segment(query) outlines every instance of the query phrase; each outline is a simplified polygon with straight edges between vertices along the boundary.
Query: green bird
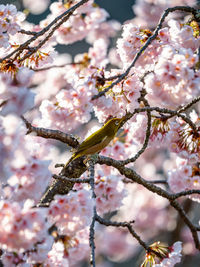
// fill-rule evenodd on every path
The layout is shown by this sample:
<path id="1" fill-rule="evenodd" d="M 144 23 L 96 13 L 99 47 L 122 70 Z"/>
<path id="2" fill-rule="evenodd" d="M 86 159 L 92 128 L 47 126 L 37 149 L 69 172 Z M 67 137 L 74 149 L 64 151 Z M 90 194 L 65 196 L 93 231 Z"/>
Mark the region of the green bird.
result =
<path id="1" fill-rule="evenodd" d="M 99 152 L 108 145 L 113 138 L 114 138 L 117 133 L 117 132 L 121 125 L 121 123 L 124 119 L 124 117 L 120 118 L 113 118 L 109 120 L 98 130 L 92 134 L 87 138 L 78 146 L 76 150 L 72 156 L 66 164 L 65 167 L 74 160 L 82 156 L 89 155 L 91 155 Z"/>

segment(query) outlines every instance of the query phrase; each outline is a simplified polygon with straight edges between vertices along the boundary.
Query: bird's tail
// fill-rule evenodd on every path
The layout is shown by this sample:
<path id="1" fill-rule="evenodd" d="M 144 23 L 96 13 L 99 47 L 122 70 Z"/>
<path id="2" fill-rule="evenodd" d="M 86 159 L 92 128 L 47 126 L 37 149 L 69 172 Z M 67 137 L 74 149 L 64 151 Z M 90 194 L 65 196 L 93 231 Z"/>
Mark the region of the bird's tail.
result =
<path id="1" fill-rule="evenodd" d="M 72 161 L 81 156 L 81 155 L 74 153 L 70 159 L 69 159 L 65 165 L 66 168 Z"/>
<path id="2" fill-rule="evenodd" d="M 66 167 L 73 161 L 74 157 L 74 155 L 72 155 L 72 157 L 66 162 L 65 167 Z"/>

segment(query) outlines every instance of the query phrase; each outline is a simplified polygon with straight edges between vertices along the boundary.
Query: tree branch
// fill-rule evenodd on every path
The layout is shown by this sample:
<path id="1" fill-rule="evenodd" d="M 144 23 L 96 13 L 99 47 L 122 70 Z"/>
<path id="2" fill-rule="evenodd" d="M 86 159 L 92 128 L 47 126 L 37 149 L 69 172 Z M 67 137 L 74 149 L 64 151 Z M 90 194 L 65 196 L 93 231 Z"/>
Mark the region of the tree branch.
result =
<path id="1" fill-rule="evenodd" d="M 37 49 L 38 49 L 52 36 L 56 29 L 66 21 L 73 13 L 76 9 L 85 3 L 89 1 L 90 0 L 81 0 L 81 1 L 64 12 L 59 16 L 55 18 L 52 22 L 40 31 L 38 32 L 32 37 L 28 40 L 22 44 L 16 49 L 0 60 L 0 63 L 5 60 L 7 59 L 11 59 L 11 57 L 15 54 L 16 54 L 15 58 L 12 60 L 15 60 L 20 54 L 23 50 L 27 48 L 30 44 L 36 40 L 41 36 L 42 36 L 46 33 L 56 24 L 56 25 L 52 30 L 40 43 L 37 47 Z M 33 50 L 30 54 L 27 55 L 29 56 L 36 52 L 38 50 Z M 28 57 L 23 57 L 20 61 L 26 60 L 24 59 Z M 55 23 L 59 22 L 58 23 L 58 24 Z"/>
<path id="2" fill-rule="evenodd" d="M 149 182 L 144 179 L 132 169 L 123 166 L 119 161 L 111 159 L 111 158 L 100 156 L 98 156 L 97 163 L 101 164 L 105 164 L 109 166 L 111 166 L 115 168 L 119 171 L 121 175 L 124 175 L 125 177 L 130 179 L 135 182 L 142 185 L 147 189 L 152 192 L 157 194 L 162 197 L 168 199 L 171 205 L 172 206 L 176 209 L 179 214 L 183 219 L 185 223 L 189 228 L 193 236 L 194 241 L 196 246 L 196 248 L 200 250 L 200 245 L 197 233 L 197 229 L 196 228 L 189 219 L 185 213 L 183 209 L 175 199 L 183 195 L 180 192 L 180 196 L 175 194 L 171 194 L 166 191 L 163 189 Z M 200 192 L 195 191 L 195 193 L 199 193 L 200 195 Z"/>
<path id="3" fill-rule="evenodd" d="M 196 17 L 198 13 L 199 12 L 195 9 L 191 7 L 181 6 L 177 6 L 175 7 L 169 8 L 164 11 L 156 28 L 152 36 L 149 37 L 145 43 L 141 48 L 137 54 L 135 56 L 132 62 L 125 72 L 120 75 L 115 82 L 114 82 L 104 90 L 93 96 L 92 100 L 94 100 L 106 94 L 106 92 L 107 92 L 124 79 L 129 74 L 130 70 L 134 67 L 136 63 L 139 58 L 147 48 L 152 42 L 154 40 L 155 40 L 158 35 L 159 30 L 161 29 L 164 21 L 168 14 L 175 11 L 182 11 L 191 13 Z"/>
<path id="4" fill-rule="evenodd" d="M 44 128 L 36 127 L 32 126 L 22 115 L 21 117 L 25 124 L 27 129 L 27 134 L 34 133 L 38 136 L 49 139 L 49 138 L 52 139 L 58 140 L 69 145 L 70 146 L 74 148 L 78 146 L 79 144 L 79 143 L 75 137 L 72 136 L 74 135 L 64 133 L 58 130 L 53 130 Z"/>
<path id="5" fill-rule="evenodd" d="M 126 160 L 120 162 L 124 165 L 127 165 L 128 163 L 135 162 L 141 155 L 146 149 L 148 145 L 151 133 L 151 111 L 147 109 L 146 114 L 147 112 L 147 127 L 145 136 L 145 140 L 142 147 L 137 153 L 134 157 L 126 159 Z M 142 96 L 141 99 L 145 105 L 145 107 L 150 107 L 149 103 L 148 102 L 145 98 L 146 97 Z M 143 93 L 142 91 L 141 95 Z"/>
<path id="6" fill-rule="evenodd" d="M 96 199 L 95 188 L 94 173 L 95 175 L 94 169 L 95 161 L 92 159 L 91 158 L 88 162 L 89 166 L 88 170 L 89 174 L 89 177 L 92 194 L 92 199 L 94 204 L 93 209 L 93 214 L 92 221 L 90 226 L 89 235 L 89 242 L 91 250 L 90 259 L 90 263 L 92 267 L 94 267 L 96 266 L 95 257 L 95 240 L 94 242 L 95 236 L 95 229 L 96 212 Z"/>
<path id="7" fill-rule="evenodd" d="M 146 251 L 146 252 L 150 252 L 153 253 L 160 258 L 160 254 L 149 247 L 140 237 L 133 229 L 132 225 L 134 222 L 135 221 L 125 222 L 119 222 L 107 220 L 103 218 L 98 215 L 96 215 L 96 221 L 97 221 L 101 224 L 106 226 L 110 226 L 119 227 L 127 228 L 130 233 L 138 242 Z"/>
<path id="8" fill-rule="evenodd" d="M 55 179 L 59 180 L 60 179 L 62 180 L 71 182 L 76 183 L 89 183 L 91 182 L 89 177 L 88 179 L 84 178 L 86 179 L 76 178 L 71 178 L 61 175 L 55 175 L 55 173 L 52 177 Z"/>

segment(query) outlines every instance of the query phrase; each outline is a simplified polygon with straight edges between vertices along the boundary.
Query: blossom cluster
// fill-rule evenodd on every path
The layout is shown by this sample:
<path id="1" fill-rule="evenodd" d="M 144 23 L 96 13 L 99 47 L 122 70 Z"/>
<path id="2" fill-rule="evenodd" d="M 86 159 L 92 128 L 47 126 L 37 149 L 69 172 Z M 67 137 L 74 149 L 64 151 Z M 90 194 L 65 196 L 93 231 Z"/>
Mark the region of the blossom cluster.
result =
<path id="1" fill-rule="evenodd" d="M 70 19 L 62 24 L 62 26 L 57 30 L 56 35 L 56 39 L 58 43 L 63 44 L 70 44 L 75 42 L 81 40 L 86 37 L 88 33 L 97 28 L 97 25 L 105 21 L 108 16 L 108 14 L 105 10 L 100 8 L 96 5 L 95 5 L 93 0 L 90 0 L 75 11 L 74 16 L 70 17 Z M 41 26 L 47 24 L 54 18 L 58 16 L 74 5 L 80 1 L 68 1 L 64 6 L 60 0 L 51 4 L 50 8 L 51 14 L 47 18 L 47 19 L 41 22 Z"/>
<path id="2" fill-rule="evenodd" d="M 67 196 L 56 196 L 54 201 L 51 202 L 48 213 L 50 222 L 55 225 L 59 227 L 59 233 L 63 235 L 72 235 L 90 225 L 91 220 L 92 216 L 93 203 L 90 197 L 90 191 L 84 190 L 80 190 L 77 192 L 72 192 Z"/>
<path id="3" fill-rule="evenodd" d="M 162 267 L 169 266 L 173 267 L 176 263 L 179 263 L 181 259 L 182 244 L 179 240 L 178 242 L 174 243 L 172 247 L 167 247 L 166 245 L 159 242 L 156 242 L 154 243 L 150 246 L 152 249 L 160 254 L 160 258 L 158 260 L 151 252 L 146 254 L 146 258 L 143 264 L 142 263 L 142 267 L 147 266 L 145 265 L 149 263 L 151 266 L 156 267 Z"/>
<path id="4" fill-rule="evenodd" d="M 1 221 L 1 236 L 0 240 L 1 248 L 9 251 L 22 252 L 27 250 L 32 249 L 33 245 L 43 240 L 47 234 L 48 226 L 45 221 L 46 213 L 41 209 L 35 209 L 30 207 L 30 203 L 25 203 L 24 208 L 21 208 L 19 204 L 16 202 L 11 203 L 5 200 L 1 200 L 0 207 L 1 213 L 0 211 Z"/>
<path id="5" fill-rule="evenodd" d="M 200 189 L 200 170 L 198 164 L 194 164 L 188 163 L 187 159 L 178 158 L 177 160 L 177 164 L 176 168 L 169 171 L 168 180 L 169 185 L 172 191 L 177 193 L 181 191 L 183 191 L 195 189 Z M 194 194 L 188 197 L 195 201 L 200 201 L 199 196 L 198 194 Z"/>
<path id="6" fill-rule="evenodd" d="M 122 27 L 118 21 L 108 21 L 109 14 L 92 0 L 86 1 L 71 13 L 65 13 L 81 1 L 76 0 L 56 1 L 43 0 L 35 1 L 23 0 L 24 5 L 32 14 L 37 14 L 49 6 L 50 14 L 37 25 L 24 21 L 24 16 L 12 5 L 0 5 L 0 175 L 1 179 L 0 222 L 0 235 L 1 261 L 6 266 L 19 267 L 40 266 L 82 266 L 82 261 L 88 261 L 92 239 L 91 228 L 96 215 L 114 222 L 125 222 L 123 227 L 105 227 L 95 222 L 95 239 L 97 266 L 111 266 L 110 261 L 116 262 L 125 261 L 136 256 L 139 247 L 138 240 L 146 249 L 148 243 L 162 234 L 175 244 L 164 245 L 157 242 L 149 246 L 143 266 L 152 266 L 156 267 L 173 266 L 181 260 L 182 250 L 180 239 L 191 247 L 190 252 L 195 256 L 194 241 L 180 231 L 177 217 L 171 210 L 170 202 L 166 195 L 194 189 L 200 189 L 200 110 L 198 102 L 200 81 L 199 60 L 200 32 L 198 23 L 171 13 L 165 21 L 158 34 L 138 58 L 133 67 L 128 69 L 151 35 L 163 10 L 174 5 L 195 4 L 193 0 L 182 1 L 146 0 L 138 0 L 133 8 L 137 17 L 128 21 Z M 65 145 L 60 145 L 54 140 L 42 138 L 40 133 L 47 128 L 64 132 L 83 139 L 111 117 L 121 118 L 124 116 L 128 119 L 107 147 L 101 150 L 100 155 L 118 161 L 118 170 L 111 166 L 95 164 L 94 191 L 89 183 L 85 183 L 88 172 L 80 173 L 80 179 L 83 183 L 70 183 L 69 188 L 63 188 L 64 195 L 54 194 L 54 190 L 60 186 L 60 181 L 52 179 L 52 174 L 60 172 L 53 167 L 58 162 L 66 163 L 69 152 Z M 70 45 L 84 39 L 90 44 L 88 50 L 73 57 L 66 54 L 59 54 L 57 44 Z M 200 202 L 200 194 L 185 195 L 185 200 Z M 32 123 L 34 129 L 33 134 L 26 123 L 26 119 Z M 122 165 L 125 159 L 129 159 L 129 166 Z M 106 93 L 94 99 L 99 93 L 108 89 Z M 161 180 L 162 184 L 154 186 L 155 180 Z M 129 175 L 135 172 L 135 176 L 131 181 Z M 126 169 L 125 175 L 120 174 L 122 168 Z M 81 166 L 87 165 L 87 156 Z M 110 41 L 115 36 L 116 45 L 112 47 L 114 40 Z M 159 190 L 165 190 L 167 194 L 161 194 Z M 140 184 L 135 183 L 140 178 Z M 131 235 L 130 224 L 133 230 Z"/>
<path id="7" fill-rule="evenodd" d="M 30 90 L 27 88 L 30 82 L 31 77 L 34 73 L 32 71 L 25 68 L 20 68 L 22 69 L 19 69 L 13 81 L 12 75 L 8 75 L 4 73 L 0 73 L 0 84 L 1 88 L 0 95 L 1 102 L 3 103 L 2 110 L 0 111 L 1 115 L 5 116 L 5 115 L 14 113 L 18 115 L 22 115 L 23 114 L 34 105 L 34 98 L 35 94 Z"/>
<path id="8" fill-rule="evenodd" d="M 25 18 L 24 14 L 22 12 L 18 12 L 15 6 L 11 4 L 6 4 L 8 5 L 0 5 L 0 47 L 7 48 L 10 46 L 9 40 L 10 36 L 11 35 L 15 35 L 20 29 L 20 24 Z"/>
<path id="9" fill-rule="evenodd" d="M 122 204 L 122 200 L 123 200 L 126 194 L 126 189 L 125 191 L 124 185 L 118 176 L 115 175 L 105 176 L 102 177 L 100 172 L 96 178 L 95 185 L 95 192 L 97 196 L 96 199 L 97 211 L 101 214 L 102 214 L 117 210 Z"/>
<path id="10" fill-rule="evenodd" d="M 157 24 L 163 11 L 170 7 L 179 6 L 183 5 L 194 6 L 196 2 L 195 0 L 168 0 L 167 2 L 162 0 L 136 0 L 136 2 L 134 6 L 133 5 L 133 10 L 136 15 L 136 17 L 131 20 L 134 24 L 139 25 L 140 25 L 145 28 L 147 27 L 151 29 L 156 27 Z M 172 13 L 165 19 L 168 20 L 172 18 L 178 17 L 181 15 L 174 13 Z"/>

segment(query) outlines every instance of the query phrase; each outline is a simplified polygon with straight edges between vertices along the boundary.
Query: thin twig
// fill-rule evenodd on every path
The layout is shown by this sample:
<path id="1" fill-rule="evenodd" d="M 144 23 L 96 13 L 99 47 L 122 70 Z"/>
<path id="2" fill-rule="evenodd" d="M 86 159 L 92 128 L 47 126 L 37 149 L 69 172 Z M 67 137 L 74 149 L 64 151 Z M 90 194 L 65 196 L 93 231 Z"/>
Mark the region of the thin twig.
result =
<path id="1" fill-rule="evenodd" d="M 185 111 L 195 104 L 199 102 L 200 100 L 200 96 L 199 96 L 195 98 L 190 102 L 179 109 L 176 111 L 180 113 Z"/>
<path id="2" fill-rule="evenodd" d="M 138 242 L 147 252 L 149 252 L 153 253 L 160 258 L 160 254 L 149 247 L 141 238 L 134 230 L 132 226 L 132 225 L 134 222 L 135 221 L 125 222 L 119 222 L 107 220 L 103 218 L 98 215 L 96 215 L 96 221 L 97 221 L 101 224 L 106 226 L 110 226 L 119 227 L 127 228 L 130 233 Z"/>
<path id="3" fill-rule="evenodd" d="M 9 100 L 3 100 L 0 105 L 0 108 L 7 104 Z"/>
<path id="4" fill-rule="evenodd" d="M 168 182 L 165 180 L 150 180 L 149 182 L 153 184 L 166 184 L 167 186 Z"/>
<path id="5" fill-rule="evenodd" d="M 188 190 L 184 191 L 174 194 L 171 195 L 171 198 L 174 199 L 174 200 L 183 196 L 188 196 L 194 194 L 200 194 L 200 190 L 196 189 L 191 189 L 193 190 Z"/>
<path id="6" fill-rule="evenodd" d="M 148 250 L 149 249 L 145 242 L 142 240 L 141 239 L 132 228 L 131 224 L 135 223 L 133 222 L 135 221 L 127 222 L 119 222 L 107 220 L 103 218 L 98 215 L 96 215 L 96 219 L 99 223 L 104 225 L 107 226 L 121 227 L 128 228 L 128 229 L 131 233 L 134 238 L 136 238 L 140 245 L 146 250 Z"/>
<path id="7" fill-rule="evenodd" d="M 71 9 L 66 16 L 65 16 L 60 20 L 62 21 L 57 22 L 46 36 L 43 40 L 39 42 L 39 44 L 35 47 L 34 48 L 32 47 L 31 51 L 23 56 L 23 57 L 18 60 L 20 62 L 22 62 L 28 58 L 42 47 L 52 36 L 57 29 L 65 22 L 66 22 L 73 13 L 76 8 L 74 10 L 74 8 L 72 9 L 71 7 Z M 14 60 L 16 59 L 18 55 L 17 55 Z M 77 4 L 78 5 L 77 7 L 81 6 Z"/>
<path id="8" fill-rule="evenodd" d="M 60 65 L 54 65 L 47 67 L 35 69 L 36 68 L 30 68 L 34 71 L 37 72 L 49 70 L 55 68 L 61 68 L 71 65 L 78 65 L 82 64 L 79 62 L 75 63 L 77 62 L 70 62 L 72 63 L 67 63 Z"/>
<path id="9" fill-rule="evenodd" d="M 17 32 L 28 35 L 36 35 L 37 33 L 38 32 L 29 31 L 22 29 Z"/>
<path id="10" fill-rule="evenodd" d="M 54 19 L 53 21 L 40 31 L 38 32 L 32 37 L 28 40 L 22 44 L 17 48 L 6 56 L 4 58 L 0 59 L 0 63 L 5 60 L 8 59 L 9 59 L 15 54 L 19 55 L 22 51 L 26 48 L 39 37 L 43 35 L 48 32 L 51 28 L 53 26 L 59 21 L 61 20 L 70 14 L 70 15 L 79 7 L 85 3 L 89 1 L 90 0 L 82 0 L 64 12 L 59 16 Z M 43 42 L 43 44 L 48 40 L 47 38 L 45 42 Z M 63 24 L 64 22 L 66 20 L 63 20 Z M 54 30 L 55 31 L 57 28 L 54 29 Z M 51 36 L 53 34 L 52 32 Z M 48 39 L 50 37 L 49 35 Z M 67 18 L 69 18 L 68 16 Z"/>
<path id="11" fill-rule="evenodd" d="M 200 250 L 200 245 L 199 240 L 197 235 L 197 231 L 195 227 L 189 219 L 185 213 L 183 209 L 173 197 L 177 195 L 175 194 L 171 194 L 166 191 L 163 189 L 149 182 L 144 179 L 132 169 L 126 167 L 122 165 L 119 161 L 111 159 L 111 158 L 100 156 L 98 156 L 97 163 L 101 164 L 105 164 L 109 166 L 112 166 L 118 170 L 122 176 L 123 175 L 127 178 L 128 178 L 137 183 L 142 185 L 147 189 L 152 192 L 157 194 L 160 196 L 169 200 L 171 205 L 172 206 L 178 211 L 179 215 L 183 218 L 185 223 L 189 228 L 193 236 L 194 241 L 196 246 L 196 248 Z M 178 196 L 174 198 L 178 198 L 180 196 Z M 196 190 L 195 193 L 197 193 Z"/>
<path id="12" fill-rule="evenodd" d="M 126 71 L 119 76 L 118 79 L 105 89 L 97 94 L 93 96 L 92 100 L 94 100 L 106 94 L 106 92 L 107 92 L 120 82 L 125 79 L 125 77 L 129 74 L 130 70 L 134 67 L 136 63 L 139 58 L 147 48 L 152 42 L 152 41 L 156 39 L 157 36 L 159 31 L 162 27 L 164 21 L 168 14 L 175 11 L 182 11 L 191 13 L 196 16 L 197 10 L 191 7 L 181 6 L 177 6 L 175 7 L 169 8 L 164 11 L 156 28 L 152 36 L 149 37 L 145 43 L 141 48 L 137 54 L 135 56 L 132 62 L 128 68 L 127 67 Z"/>
<path id="13" fill-rule="evenodd" d="M 151 111 L 148 110 L 146 111 L 147 115 L 147 127 L 145 136 L 145 140 L 142 147 L 137 153 L 134 157 L 126 159 L 126 160 L 120 162 L 124 165 L 129 164 L 127 163 L 135 162 L 144 152 L 148 146 L 149 141 L 151 133 Z M 145 107 L 150 107 L 149 103 L 148 102 L 144 97 L 143 95 L 141 98 L 141 99 L 145 105 Z"/>
<path id="14" fill-rule="evenodd" d="M 96 266 L 95 257 L 95 229 L 96 212 L 96 198 L 95 189 L 94 172 L 94 166 L 95 162 L 94 159 L 90 159 L 88 162 L 89 166 L 88 171 L 89 173 L 89 177 L 92 194 L 92 198 L 94 203 L 93 210 L 93 214 L 92 221 L 90 225 L 89 236 L 89 242 L 91 250 L 90 259 L 90 263 L 92 267 L 94 267 Z"/>
<path id="15" fill-rule="evenodd" d="M 188 124 L 189 124 L 192 130 L 198 135 L 198 130 L 196 126 L 192 121 L 192 120 L 188 118 L 188 117 L 181 113 L 179 113 L 179 111 L 167 109 L 168 108 L 153 107 L 145 106 L 147 107 L 137 108 L 135 109 L 133 113 L 128 113 L 126 117 L 128 118 L 126 119 L 125 119 L 123 124 L 136 114 L 138 113 L 147 112 L 147 111 L 152 112 L 157 112 L 160 114 L 162 114 L 162 119 L 168 119 L 177 116 L 179 117 Z M 190 103 L 186 105 L 189 107 L 193 104 Z M 170 114 L 170 116 L 166 115 L 163 114 Z M 196 101 L 195 104 L 197 101 L 195 98 Z M 184 105 L 183 109 L 185 107 Z M 192 100 L 191 102 L 193 102 Z"/>
<path id="16" fill-rule="evenodd" d="M 196 227 L 193 224 L 188 217 L 183 209 L 180 205 L 176 200 L 172 200 L 174 201 L 170 201 L 171 206 L 173 206 L 178 212 L 181 217 L 185 223 L 189 228 L 192 234 L 193 238 L 195 244 L 197 249 L 200 250 L 200 243 Z"/>
<path id="17" fill-rule="evenodd" d="M 166 184 L 167 185 L 168 184 L 166 180 L 149 180 L 149 183 L 156 184 Z M 122 180 L 125 184 L 134 183 L 133 181 L 125 178 Z"/>

